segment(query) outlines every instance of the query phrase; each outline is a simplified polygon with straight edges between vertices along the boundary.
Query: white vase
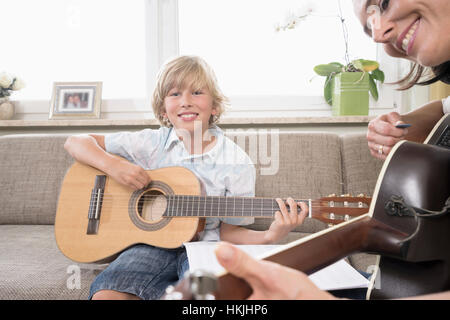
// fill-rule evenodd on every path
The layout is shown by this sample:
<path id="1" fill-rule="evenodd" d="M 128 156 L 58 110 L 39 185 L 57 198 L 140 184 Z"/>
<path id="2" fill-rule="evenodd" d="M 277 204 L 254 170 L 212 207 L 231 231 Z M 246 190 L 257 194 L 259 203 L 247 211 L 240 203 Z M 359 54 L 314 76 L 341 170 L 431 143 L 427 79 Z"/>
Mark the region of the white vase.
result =
<path id="1" fill-rule="evenodd" d="M 0 98 L 0 120 L 9 120 L 13 118 L 15 113 L 15 109 L 13 103 L 9 101 L 9 99 L 5 97 L 6 98 Z"/>

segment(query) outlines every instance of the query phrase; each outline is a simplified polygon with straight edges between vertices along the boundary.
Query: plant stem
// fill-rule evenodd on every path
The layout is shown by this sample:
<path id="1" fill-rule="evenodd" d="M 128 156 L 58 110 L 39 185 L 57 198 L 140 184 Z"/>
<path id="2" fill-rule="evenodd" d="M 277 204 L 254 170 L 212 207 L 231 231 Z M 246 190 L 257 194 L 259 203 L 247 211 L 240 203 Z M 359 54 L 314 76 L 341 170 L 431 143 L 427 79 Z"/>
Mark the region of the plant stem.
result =
<path id="1" fill-rule="evenodd" d="M 339 12 L 339 17 L 341 22 L 343 33 L 344 40 L 345 44 L 345 57 L 346 65 L 348 65 L 350 63 L 348 51 L 348 31 L 345 23 L 345 19 L 343 17 L 341 5 L 341 1 L 339 0 L 338 0 Z"/>

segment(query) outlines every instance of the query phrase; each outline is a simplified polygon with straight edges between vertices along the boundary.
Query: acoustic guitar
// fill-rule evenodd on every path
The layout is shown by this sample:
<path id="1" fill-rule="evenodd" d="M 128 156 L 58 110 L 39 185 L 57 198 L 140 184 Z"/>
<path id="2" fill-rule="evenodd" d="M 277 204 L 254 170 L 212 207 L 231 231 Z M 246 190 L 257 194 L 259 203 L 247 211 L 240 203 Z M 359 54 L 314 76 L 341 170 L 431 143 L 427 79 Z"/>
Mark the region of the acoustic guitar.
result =
<path id="1" fill-rule="evenodd" d="M 425 144 L 403 141 L 396 144 L 389 154 L 383 165 L 376 184 L 368 213 L 293 242 L 266 254 L 261 259 L 272 261 L 311 274 L 351 254 L 361 252 L 379 254 L 379 274 L 381 279 L 379 288 L 374 287 L 374 276 L 366 298 L 376 299 L 380 298 L 385 299 L 413 296 L 450 290 L 450 116 L 443 117 L 430 134 Z M 192 274 L 187 276 L 178 283 L 176 287 L 169 287 L 163 299 L 245 299 L 253 292 L 247 282 L 229 273 L 225 272 L 217 275 L 201 274 Z"/>
<path id="2" fill-rule="evenodd" d="M 134 191 L 118 183 L 97 169 L 75 162 L 68 170 L 62 183 L 55 222 L 55 238 L 60 251 L 70 259 L 81 263 L 106 262 L 114 258 L 118 253 L 135 244 L 142 243 L 165 248 L 175 248 L 194 239 L 204 226 L 204 217 L 241 217 L 274 218 L 274 214 L 279 208 L 274 198 L 205 196 L 201 183 L 191 171 L 182 167 L 170 167 L 147 171 L 152 181 L 146 188 Z M 331 225 L 337 224 L 368 212 L 371 198 L 361 195 L 356 197 L 332 195 L 315 200 L 308 199 L 296 200 L 306 202 L 309 208 L 309 217 L 323 221 Z"/>

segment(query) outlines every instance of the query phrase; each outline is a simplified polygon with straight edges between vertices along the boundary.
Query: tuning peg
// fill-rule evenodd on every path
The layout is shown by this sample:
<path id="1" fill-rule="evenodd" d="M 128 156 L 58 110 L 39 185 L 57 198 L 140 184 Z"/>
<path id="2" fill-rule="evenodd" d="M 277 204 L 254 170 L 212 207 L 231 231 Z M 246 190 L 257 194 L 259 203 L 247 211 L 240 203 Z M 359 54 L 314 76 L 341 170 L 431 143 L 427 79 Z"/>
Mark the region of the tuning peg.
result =
<path id="1" fill-rule="evenodd" d="M 356 196 L 358 197 L 366 197 L 365 194 L 361 193 Z"/>
<path id="2" fill-rule="evenodd" d="M 342 194 L 341 197 L 351 197 L 351 194 L 347 193 L 348 194 Z"/>
<path id="3" fill-rule="evenodd" d="M 330 220 L 334 220 L 336 219 L 334 213 L 330 213 L 328 217 Z M 330 223 L 332 222 L 328 223 L 328 227 L 330 228 L 330 227 L 334 226 L 335 223 Z"/>
<path id="4" fill-rule="evenodd" d="M 336 194 L 334 193 L 330 194 L 329 193 L 328 197 L 336 197 Z"/>

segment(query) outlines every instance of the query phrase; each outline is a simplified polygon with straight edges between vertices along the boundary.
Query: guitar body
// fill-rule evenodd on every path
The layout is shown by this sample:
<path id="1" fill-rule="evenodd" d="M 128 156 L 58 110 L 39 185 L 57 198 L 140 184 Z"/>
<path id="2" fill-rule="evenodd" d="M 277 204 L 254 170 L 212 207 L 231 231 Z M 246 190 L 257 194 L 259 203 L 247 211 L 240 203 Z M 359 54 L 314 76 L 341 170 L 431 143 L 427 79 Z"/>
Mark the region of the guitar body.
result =
<path id="1" fill-rule="evenodd" d="M 404 244 L 403 256 L 394 256 L 382 255 L 378 257 L 379 269 L 379 288 L 369 288 L 370 299 L 386 299 L 413 296 L 450 290 L 450 214 L 434 218 L 421 218 L 417 220 L 409 216 L 388 216 L 383 208 L 393 195 L 401 196 L 408 205 L 433 211 L 440 211 L 444 206 L 447 199 L 450 195 L 450 149 L 439 145 L 448 131 L 450 121 L 450 117 L 445 115 L 430 134 L 426 141 L 428 145 L 405 142 L 397 146 L 383 168 L 380 188 L 375 207 L 376 218 L 382 222 L 386 223 L 407 234 L 417 233 L 412 240 Z"/>
<path id="2" fill-rule="evenodd" d="M 66 174 L 61 188 L 55 222 L 55 236 L 58 247 L 67 257 L 75 261 L 84 263 L 109 261 L 126 248 L 138 243 L 142 243 L 162 248 L 176 248 L 193 239 L 204 227 L 206 218 L 248 217 L 273 218 L 278 205 L 275 199 L 259 197 L 241 197 L 207 196 L 203 190 L 201 183 L 192 171 L 182 167 L 169 167 L 147 171 L 152 183 L 144 188 L 134 191 L 120 184 L 100 171 L 76 161 Z M 339 197 L 332 196 L 313 201 L 307 200 L 308 206 L 318 212 L 313 214 L 310 209 L 310 217 L 332 224 L 338 224 L 349 219 L 367 213 L 371 199 L 365 196 L 351 197 L 347 196 Z M 339 203 L 344 203 L 345 207 L 339 207 Z M 357 204 L 357 208 L 348 206 Z"/>
<path id="3" fill-rule="evenodd" d="M 102 172 L 93 168 L 76 162 L 67 172 L 61 188 L 55 222 L 55 236 L 57 244 L 62 253 L 72 260 L 83 263 L 107 261 L 123 250 L 137 243 L 142 243 L 167 248 L 175 248 L 192 239 L 202 225 L 201 218 L 191 217 L 185 217 L 171 218 L 161 217 L 162 211 L 153 216 L 146 215 L 147 212 L 155 212 L 160 206 L 158 195 L 171 194 L 200 195 L 201 191 L 201 186 L 199 181 L 193 173 L 187 169 L 180 167 L 165 168 L 147 171 L 153 182 L 144 190 L 134 191 L 116 182 L 107 176 L 105 180 L 105 190 L 97 232 L 93 234 L 87 234 L 89 220 L 88 215 L 92 203 L 91 194 L 96 176 L 105 176 Z"/>

